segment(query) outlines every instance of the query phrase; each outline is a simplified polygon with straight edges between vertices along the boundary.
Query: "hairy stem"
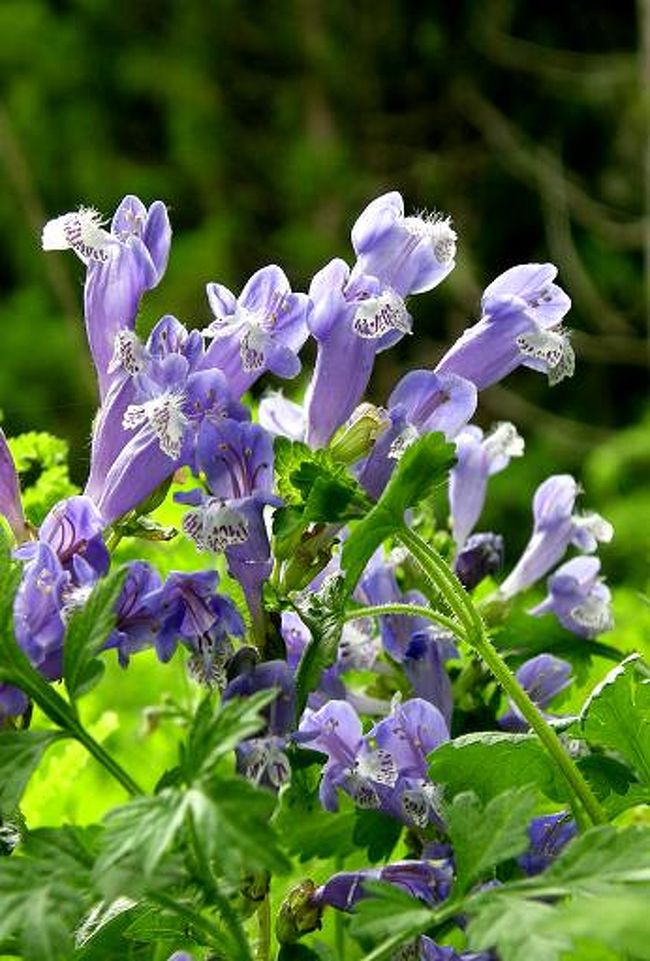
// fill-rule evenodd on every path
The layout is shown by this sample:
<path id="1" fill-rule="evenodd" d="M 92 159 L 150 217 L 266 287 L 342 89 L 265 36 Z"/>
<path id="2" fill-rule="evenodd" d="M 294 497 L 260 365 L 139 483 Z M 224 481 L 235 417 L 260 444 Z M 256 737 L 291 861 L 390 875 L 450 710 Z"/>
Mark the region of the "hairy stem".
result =
<path id="1" fill-rule="evenodd" d="M 258 925 L 258 941 L 256 955 L 256 961 L 269 961 L 270 957 L 271 941 L 271 920 L 270 899 L 268 891 L 264 898 L 261 902 L 257 911 Z"/>
<path id="2" fill-rule="evenodd" d="M 505 692 L 537 735 L 562 774 L 576 800 L 581 804 L 593 824 L 606 823 L 607 819 L 602 808 L 582 774 L 565 750 L 555 730 L 551 727 L 519 683 L 499 653 L 492 644 L 480 614 L 467 593 L 441 556 L 415 533 L 405 527 L 398 534 L 403 544 L 408 548 L 429 579 L 444 595 L 451 609 L 465 629 L 465 640 L 481 658 Z"/>
<path id="3" fill-rule="evenodd" d="M 465 640 L 465 632 L 456 620 L 430 608 L 415 604 L 401 603 L 389 603 L 379 605 L 365 606 L 353 608 L 345 612 L 344 617 L 345 622 L 367 617 L 373 617 L 389 615 L 402 615 L 423 617 L 445 628 L 461 640 Z"/>

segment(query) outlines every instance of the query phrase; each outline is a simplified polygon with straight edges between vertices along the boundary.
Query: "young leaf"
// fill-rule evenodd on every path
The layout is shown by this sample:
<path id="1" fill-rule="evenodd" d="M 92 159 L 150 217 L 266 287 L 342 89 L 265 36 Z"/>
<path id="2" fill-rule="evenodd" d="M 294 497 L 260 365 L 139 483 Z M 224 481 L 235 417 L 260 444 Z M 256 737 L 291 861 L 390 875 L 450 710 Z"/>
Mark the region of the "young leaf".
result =
<path id="1" fill-rule="evenodd" d="M 441 433 L 430 433 L 420 438 L 404 452 L 382 496 L 374 508 L 354 526 L 344 545 L 342 557 L 342 567 L 346 574 L 346 584 L 349 592 L 354 588 L 367 562 L 376 549 L 403 524 L 405 511 L 429 496 L 442 482 L 455 460 L 455 448 L 445 440 Z"/>
<path id="2" fill-rule="evenodd" d="M 7 817 L 14 812 L 32 775 L 38 766 L 43 755 L 48 746 L 65 735 L 57 731 L 21 731 L 7 730 L 0 732 L 0 817 Z"/>
<path id="3" fill-rule="evenodd" d="M 447 795 L 452 797 L 463 791 L 474 791 L 484 803 L 507 790 L 520 788 L 533 784 L 547 797 L 555 801 L 565 801 L 567 797 L 566 788 L 553 763 L 536 737 L 532 735 L 488 732 L 465 735 L 439 746 L 429 757 L 429 772 L 433 781 L 444 785 Z"/>
<path id="4" fill-rule="evenodd" d="M 69 696 L 73 700 L 88 692 L 99 680 L 103 672 L 103 664 L 97 656 L 103 648 L 115 624 L 116 618 L 114 611 L 115 605 L 124 581 L 126 571 L 122 569 L 110 574 L 98 582 L 83 607 L 73 613 L 67 628 L 64 644 L 64 679 Z"/>
<path id="5" fill-rule="evenodd" d="M 487 872 L 501 862 L 522 853 L 528 845 L 527 827 L 534 810 L 537 792 L 534 787 L 528 786 L 497 795 L 483 808 L 474 793 L 461 793 L 455 797 L 453 803 L 446 808 L 445 815 L 453 847 L 457 878 L 456 884 L 459 892 L 465 892 L 475 883 L 485 877 Z"/>
<path id="6" fill-rule="evenodd" d="M 322 672 L 336 661 L 344 621 L 343 617 L 347 594 L 344 581 L 340 574 L 326 579 L 318 593 L 307 591 L 297 596 L 295 603 L 302 619 L 313 637 L 302 654 L 296 673 L 297 717 L 301 716 L 310 693 L 317 688 Z"/>
<path id="7" fill-rule="evenodd" d="M 650 788 L 650 681 L 638 673 L 638 655 L 631 655 L 609 674 L 591 695 L 582 712 L 582 732 L 588 741 L 619 752 L 637 773 L 646 785 Z"/>
<path id="8" fill-rule="evenodd" d="M 556 911 L 549 905 L 527 900 L 502 897 L 489 900 L 470 924 L 468 934 L 470 946 L 478 951 L 498 948 L 500 961 L 556 961 L 571 948 L 571 939 L 565 934 L 555 930 Z"/>

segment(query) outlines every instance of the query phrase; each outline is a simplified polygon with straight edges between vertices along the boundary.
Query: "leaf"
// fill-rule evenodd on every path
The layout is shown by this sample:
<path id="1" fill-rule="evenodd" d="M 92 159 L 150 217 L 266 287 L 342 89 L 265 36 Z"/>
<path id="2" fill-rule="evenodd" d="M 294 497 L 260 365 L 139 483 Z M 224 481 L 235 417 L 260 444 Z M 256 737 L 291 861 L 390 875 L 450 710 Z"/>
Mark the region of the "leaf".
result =
<path id="1" fill-rule="evenodd" d="M 620 906 L 629 926 L 629 949 L 635 956 L 644 931 L 647 944 L 647 905 L 650 892 L 650 827 L 635 825 L 621 830 L 608 825 L 592 828 L 572 841 L 544 873 L 524 881 L 515 882 L 477 895 L 465 902 L 465 909 L 472 917 L 468 932 L 471 947 L 477 949 L 497 948 L 502 961 L 557 961 L 561 954 L 571 949 L 574 938 L 587 938 L 605 946 L 625 947 L 625 936 L 621 915 L 616 912 Z M 555 907 L 541 901 L 551 901 L 556 898 L 571 899 L 559 902 Z M 642 915 L 637 905 L 643 901 L 646 905 L 646 917 Z M 624 905 L 633 902 L 633 907 L 626 909 Z M 596 907 L 600 902 L 602 913 Z"/>
<path id="2" fill-rule="evenodd" d="M 48 746 L 64 736 L 60 731 L 21 731 L 7 730 L 0 732 L 0 817 L 10 816 L 16 809 L 30 779 Z"/>
<path id="3" fill-rule="evenodd" d="M 650 681 L 639 674 L 638 667 L 639 655 L 631 655 L 608 674 L 604 681 L 596 688 L 586 703 L 581 715 L 583 736 L 590 742 L 618 751 L 637 773 L 646 785 L 650 786 Z"/>
<path id="4" fill-rule="evenodd" d="M 342 859 L 353 852 L 356 847 L 353 835 L 356 825 L 356 814 L 353 803 L 347 796 L 341 796 L 339 812 L 328 812 L 322 806 L 318 792 L 322 767 L 321 763 L 300 767 L 296 764 L 296 757 L 316 752 L 294 751 L 289 753 L 292 766 L 291 782 L 281 791 L 279 808 L 273 823 L 288 853 L 298 857 L 302 863 L 316 857 L 326 861 L 332 858 Z"/>
<path id="5" fill-rule="evenodd" d="M 116 622 L 115 606 L 126 576 L 126 569 L 122 568 L 99 580 L 83 607 L 72 614 L 66 632 L 64 644 L 64 680 L 69 696 L 73 700 L 88 692 L 95 685 L 102 675 L 104 666 L 97 656 L 103 648 Z"/>
<path id="6" fill-rule="evenodd" d="M 44 432 L 27 432 L 7 440 L 18 474 L 37 474 L 36 480 L 28 484 L 22 479 L 22 500 L 26 515 L 38 526 L 52 507 L 64 498 L 78 493 L 79 488 L 70 481 L 67 463 L 68 455 L 68 445 L 66 441 Z"/>
<path id="7" fill-rule="evenodd" d="M 289 869 L 290 863 L 281 849 L 279 837 L 270 823 L 276 803 L 276 797 L 272 792 L 256 787 L 242 777 L 233 776 L 216 778 L 201 788 L 195 787 L 187 793 L 187 802 L 199 838 L 208 855 L 219 859 L 224 870 L 238 876 L 241 871 L 268 870 L 275 874 L 283 874 Z"/>
<path id="8" fill-rule="evenodd" d="M 343 547 L 342 567 L 346 575 L 346 583 L 349 593 L 354 588 L 367 562 L 376 549 L 403 524 L 405 511 L 429 496 L 442 482 L 455 461 L 455 447 L 447 442 L 442 433 L 430 433 L 420 438 L 404 452 L 381 498 L 372 510 L 354 526 Z"/>
<path id="9" fill-rule="evenodd" d="M 456 796 L 452 804 L 446 807 L 445 816 L 453 847 L 457 878 L 456 884 L 459 892 L 465 892 L 475 883 L 485 877 L 486 873 L 500 863 L 523 852 L 529 846 L 527 828 L 535 807 L 537 790 L 530 786 L 504 792 L 495 797 L 483 808 L 474 793 L 462 793 Z"/>
<path id="10" fill-rule="evenodd" d="M 344 610 L 348 595 L 343 577 L 338 574 L 324 580 L 323 587 L 316 593 L 308 591 L 296 596 L 295 603 L 301 617 L 311 634 L 311 640 L 303 652 L 296 673 L 297 717 L 301 716 L 310 693 L 317 688 L 322 672 L 336 661 L 344 620 Z"/>
<path id="11" fill-rule="evenodd" d="M 546 797 L 555 801 L 566 801 L 567 790 L 553 763 L 538 740 L 534 735 L 488 732 L 464 735 L 442 745 L 429 756 L 429 773 L 433 781 L 445 785 L 446 793 L 452 797 L 463 791 L 474 791 L 484 803 L 510 789 L 520 788 L 533 784 Z"/>
<path id="12" fill-rule="evenodd" d="M 357 810 L 353 834 L 353 840 L 358 849 L 366 849 L 369 862 L 374 863 L 388 860 L 394 849 L 402 833 L 402 824 L 395 818 L 375 810 Z"/>
<path id="13" fill-rule="evenodd" d="M 89 885 L 88 852 L 82 841 L 83 833 L 69 828 L 34 832 L 21 847 L 18 854 L 0 861 L 0 941 L 14 937 L 20 942 L 21 956 L 26 961 L 68 961 L 73 954 L 72 933 L 90 902 Z"/>
<path id="14" fill-rule="evenodd" d="M 375 942 L 390 938 L 406 941 L 417 936 L 434 922 L 435 916 L 432 910 L 420 901 L 393 885 L 381 882 L 367 881 L 363 887 L 368 896 L 359 901 L 351 920 L 350 931 L 355 938 Z"/>
<path id="15" fill-rule="evenodd" d="M 245 698 L 234 698 L 215 709 L 214 700 L 211 696 L 207 696 L 200 705 L 193 719 L 186 744 L 181 744 L 181 764 L 187 784 L 204 772 L 212 773 L 219 760 L 234 750 L 240 742 L 258 732 L 266 724 L 260 711 L 276 697 L 276 690 L 264 690 Z"/>

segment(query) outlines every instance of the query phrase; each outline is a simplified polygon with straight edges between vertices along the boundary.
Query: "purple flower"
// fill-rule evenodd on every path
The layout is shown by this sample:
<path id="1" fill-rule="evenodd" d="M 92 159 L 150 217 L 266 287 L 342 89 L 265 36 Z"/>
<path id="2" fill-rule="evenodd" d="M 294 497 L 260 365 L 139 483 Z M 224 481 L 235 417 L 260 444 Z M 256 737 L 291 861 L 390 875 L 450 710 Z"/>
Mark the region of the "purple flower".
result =
<path id="1" fill-rule="evenodd" d="M 364 738 L 359 718 L 351 705 L 343 701 L 330 701 L 317 712 L 306 709 L 295 740 L 327 755 L 320 788 L 321 801 L 326 810 L 336 811 L 338 806 L 337 791 L 342 788 L 352 797 L 358 807 L 377 809 L 418 828 L 424 828 L 432 818 L 439 820 L 439 791 L 427 779 L 426 754 L 449 736 L 443 717 L 435 707 L 421 699 L 412 699 L 402 706 L 396 700 L 390 717 L 380 722 Z"/>
<path id="2" fill-rule="evenodd" d="M 541 654 L 523 663 L 515 674 L 517 680 L 537 707 L 543 711 L 557 695 L 571 684 L 572 680 L 571 674 L 572 668 L 568 662 L 549 654 Z M 510 703 L 509 710 L 498 719 L 501 727 L 509 731 L 520 732 L 528 730 L 528 724 L 514 704 Z"/>
<path id="3" fill-rule="evenodd" d="M 283 436 L 295 441 L 304 441 L 306 428 L 304 411 L 301 406 L 287 399 L 279 391 L 269 393 L 260 401 L 258 412 L 259 423 L 266 431 L 275 436 Z"/>
<path id="4" fill-rule="evenodd" d="M 535 494 L 533 502 L 534 527 L 532 536 L 516 566 L 500 587 L 501 597 L 508 598 L 525 589 L 547 573 L 562 557 L 570 543 L 588 554 L 596 550 L 598 541 L 608 542 L 613 536 L 613 527 L 597 513 L 573 514 L 575 500 L 579 490 L 578 485 L 570 475 L 554 475 L 541 484 Z"/>
<path id="5" fill-rule="evenodd" d="M 611 592 L 598 575 L 600 570 L 600 560 L 595 557 L 576 557 L 562 565 L 548 580 L 549 593 L 544 601 L 531 610 L 531 614 L 538 616 L 548 613 L 554 613 L 563 626 L 574 633 L 587 638 L 592 638 L 613 628 L 613 619 L 611 609 Z"/>
<path id="6" fill-rule="evenodd" d="M 405 216 L 403 200 L 399 192 L 390 192 L 373 200 L 359 216 L 352 229 L 352 243 L 358 259 L 354 274 L 378 277 L 384 286 L 391 289 L 403 297 L 430 290 L 436 286 L 450 273 L 454 266 L 457 236 L 448 217 L 440 214 L 417 216 Z"/>
<path id="7" fill-rule="evenodd" d="M 428 370 L 415 370 L 403 377 L 389 397 L 388 408 L 391 426 L 381 434 L 360 472 L 360 481 L 372 498 L 378 499 L 387 483 L 400 456 L 407 447 L 420 436 L 428 432 L 441 431 L 449 439 L 455 436 L 473 415 L 476 408 L 476 389 L 472 383 L 454 375 L 438 375 Z"/>
<path id="8" fill-rule="evenodd" d="M 199 466 L 205 474 L 210 495 L 198 491 L 176 495 L 178 501 L 192 505 L 193 509 L 183 517 L 183 530 L 202 550 L 225 551 L 230 572 L 242 585 L 254 622 L 258 623 L 262 615 L 261 586 L 271 573 L 273 563 L 263 510 L 266 505 L 278 506 L 283 502 L 271 492 L 273 480 L 273 450 L 270 437 L 260 426 L 225 419 L 218 426 L 205 420 L 200 431 L 197 457 Z"/>
<path id="9" fill-rule="evenodd" d="M 521 457 L 524 451 L 524 442 L 512 424 L 503 422 L 497 425 L 491 433 L 485 436 L 480 428 L 472 425 L 461 431 L 456 440 L 456 451 L 457 461 L 450 474 L 449 495 L 454 537 L 458 551 L 462 548 L 477 522 L 482 511 L 489 477 L 505 469 L 512 457 Z"/>
<path id="10" fill-rule="evenodd" d="M 439 945 L 427 936 L 421 936 L 417 945 L 418 954 L 413 954 L 413 961 L 495 961 L 495 956 L 490 952 L 458 952 L 452 947 Z M 403 960 L 407 961 L 408 955 Z"/>
<path id="11" fill-rule="evenodd" d="M 20 542 L 26 539 L 28 535 L 28 530 L 21 502 L 19 482 L 15 466 L 4 432 L 0 428 L 0 515 L 5 517 L 17 541 Z"/>
<path id="12" fill-rule="evenodd" d="M 90 474 L 85 491 L 97 504 L 108 524 L 141 503 L 181 465 L 187 463 L 195 467 L 195 449 L 200 426 L 205 419 L 216 424 L 226 418 L 240 419 L 249 415 L 242 405 L 232 399 L 224 374 L 214 369 L 196 370 L 203 356 L 200 337 L 196 332 L 190 333 L 173 317 L 165 316 L 158 323 L 144 346 L 133 332 L 122 333 L 116 340 L 114 363 L 122 369 L 102 405 L 94 428 Z"/>
<path id="13" fill-rule="evenodd" d="M 94 209 L 81 207 L 78 211 L 65 214 L 48 222 L 43 229 L 42 244 L 44 250 L 73 249 L 87 267 L 84 297 L 86 328 L 92 355 L 97 371 L 101 399 L 107 395 L 114 376 L 109 370 L 116 336 L 120 330 L 133 330 L 142 294 L 158 284 L 165 271 L 171 240 L 171 230 L 166 208 L 162 202 L 156 201 L 147 209 L 137 197 L 127 195 L 116 209 L 109 232 L 105 228 L 100 215 Z"/>
<path id="14" fill-rule="evenodd" d="M 534 876 L 544 871 L 555 859 L 562 850 L 577 834 L 577 825 L 567 812 L 562 812 L 557 814 L 547 815 L 535 818 L 530 822 L 528 830 L 530 845 L 527 851 L 518 858 L 518 862 L 524 872 L 529 876 Z"/>
<path id="15" fill-rule="evenodd" d="M 193 961 L 193 956 L 185 951 L 177 951 L 172 954 L 168 959 L 168 961 Z"/>
<path id="16" fill-rule="evenodd" d="M 440 903 L 448 897 L 453 879 L 450 869 L 446 866 L 423 860 L 405 860 L 377 868 L 363 869 L 350 872 L 341 872 L 334 875 L 323 885 L 316 889 L 312 897 L 314 902 L 321 907 L 328 906 L 344 911 L 351 911 L 361 898 L 365 896 L 364 885 L 365 881 L 379 881 L 391 884 L 430 906 Z"/>
<path id="17" fill-rule="evenodd" d="M 103 538 L 104 521 L 92 500 L 85 495 L 71 497 L 61 501 L 53 507 L 43 521 L 38 534 L 40 542 L 47 543 L 55 553 L 63 568 L 75 576 L 78 581 L 91 580 L 108 572 L 110 557 Z M 28 543 L 19 548 L 15 555 L 22 559 L 28 559 L 36 552 L 36 544 Z M 88 572 L 89 567 L 93 573 Z"/>
<path id="18" fill-rule="evenodd" d="M 219 368 L 226 376 L 233 396 L 238 398 L 267 370 L 283 378 L 293 378 L 299 373 L 301 365 L 297 355 L 308 335 L 307 320 L 310 304 L 307 295 L 292 292 L 287 278 L 279 266 L 272 265 L 255 272 L 237 299 L 224 285 L 209 283 L 207 289 L 208 300 L 215 319 L 203 332 L 205 336 L 213 338 L 213 343 L 206 353 L 201 366 Z"/>
<path id="19" fill-rule="evenodd" d="M 503 567 L 504 551 L 503 537 L 492 533 L 478 533 L 470 536 L 461 551 L 457 554 L 454 564 L 454 571 L 466 590 L 470 591 L 486 577 L 496 574 Z"/>
<path id="20" fill-rule="evenodd" d="M 208 570 L 191 573 L 171 571 L 161 591 L 161 607 L 162 625 L 155 644 L 159 658 L 166 662 L 173 654 L 178 640 L 182 641 L 190 650 L 206 659 L 211 655 L 213 659 L 225 640 L 232 635 L 241 637 L 244 633 L 244 622 L 230 598 L 214 593 L 219 580 L 217 572 Z"/>
<path id="21" fill-rule="evenodd" d="M 306 400 L 308 444 L 317 447 L 324 446 L 338 427 L 346 421 L 361 399 L 369 380 L 376 354 L 392 346 L 411 330 L 411 320 L 404 301 L 408 295 L 432 289 L 453 269 L 456 235 L 446 218 L 405 217 L 401 196 L 394 192 L 376 199 L 361 214 L 352 230 L 352 243 L 358 258 L 352 272 L 344 260 L 334 259 L 314 277 L 309 291 L 314 307 L 309 323 L 311 332 L 318 342 L 317 362 Z"/>
<path id="22" fill-rule="evenodd" d="M 570 307 L 570 300 L 561 288 L 553 283 L 558 270 L 551 264 L 527 264 L 511 268 L 502 274 L 485 289 L 481 304 L 481 320 L 466 331 L 444 356 L 436 368 L 436 373 L 454 373 L 472 381 L 479 391 L 495 384 L 521 365 L 546 372 L 552 385 L 573 374 L 575 362 L 573 350 L 567 335 L 559 325 Z"/>
<path id="23" fill-rule="evenodd" d="M 438 708 L 449 728 L 453 710 L 451 682 L 443 661 L 449 656 L 449 647 L 454 645 L 450 634 L 445 631 L 435 631 L 429 629 L 414 632 L 405 653 L 403 663 L 404 670 L 416 697 L 428 702 Z"/>
<path id="24" fill-rule="evenodd" d="M 131 654 L 154 645 L 161 626 L 161 595 L 162 581 L 159 574 L 145 561 L 134 561 L 129 567 L 115 606 L 116 623 L 105 647 L 117 649 L 120 662 L 123 667 L 127 665 Z"/>
<path id="25" fill-rule="evenodd" d="M 26 565 L 22 580 L 15 597 L 13 606 L 15 635 L 20 646 L 31 662 L 46 677 L 51 680 L 61 677 L 65 625 L 63 612 L 66 602 L 74 595 L 70 575 L 63 568 L 55 553 L 47 543 L 41 542 L 36 545 Z"/>
<path id="26" fill-rule="evenodd" d="M 2 722 L 7 718 L 11 718 L 18 717 L 27 711 L 29 703 L 27 697 L 17 688 L 11 685 L 0 683 L 0 731 L 2 728 Z"/>

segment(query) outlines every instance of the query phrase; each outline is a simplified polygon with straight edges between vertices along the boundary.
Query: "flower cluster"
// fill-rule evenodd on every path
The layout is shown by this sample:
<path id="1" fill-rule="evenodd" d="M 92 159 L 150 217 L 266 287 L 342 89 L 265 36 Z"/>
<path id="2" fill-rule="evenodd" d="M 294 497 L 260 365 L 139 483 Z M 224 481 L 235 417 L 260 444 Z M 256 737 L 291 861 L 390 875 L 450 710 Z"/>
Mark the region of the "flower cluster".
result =
<path id="1" fill-rule="evenodd" d="M 25 516 L 9 445 L 0 431 L 0 510 L 13 534 L 22 577 L 14 602 L 15 638 L 33 666 L 50 682 L 61 679 L 67 625 L 109 571 L 112 550 L 165 495 L 183 467 L 195 480 L 171 495 L 184 509 L 180 533 L 195 545 L 197 570 L 160 574 L 148 560 L 129 561 L 113 611 L 114 625 L 105 645 L 125 668 L 132 656 L 149 647 L 165 663 L 183 646 L 192 678 L 221 690 L 224 703 L 265 690 L 275 692 L 264 710 L 264 727 L 237 747 L 237 771 L 252 782 L 279 793 L 291 779 L 292 757 L 308 750 L 322 755 L 319 795 L 325 811 L 337 812 L 344 793 L 358 810 L 378 811 L 407 828 L 416 857 L 378 868 L 339 873 L 312 891 L 308 904 L 315 917 L 327 906 L 349 912 L 370 880 L 388 881 L 430 905 L 446 900 L 454 883 L 454 853 L 446 840 L 444 790 L 429 777 L 428 754 L 445 745 L 464 708 L 462 638 L 441 599 L 437 619 L 423 616 L 432 596 L 405 551 L 373 552 L 347 600 L 370 610 L 337 625 L 336 648 L 301 702 L 305 663 L 320 641 L 291 590 L 285 590 L 273 536 L 293 523 L 285 485 L 277 482 L 278 437 L 288 439 L 314 463 L 340 467 L 360 504 L 379 502 L 409 447 L 436 431 L 456 448 L 448 486 L 450 528 L 435 531 L 457 590 L 469 592 L 501 571 L 507 546 L 499 533 L 477 530 L 491 478 L 524 454 L 524 440 L 510 422 L 484 430 L 472 422 L 481 392 L 521 366 L 546 373 L 551 385 L 574 373 L 574 354 L 563 322 L 571 304 L 550 264 L 522 264 L 507 270 L 485 288 L 478 317 L 432 369 L 411 370 L 399 380 L 380 411 L 360 406 L 377 356 L 413 331 L 412 298 L 436 288 L 454 269 L 458 237 L 449 218 L 441 214 L 409 215 L 396 191 L 372 200 L 352 227 L 353 265 L 336 258 L 316 273 L 307 292 L 295 292 L 277 264 L 260 268 L 236 295 L 217 281 L 206 285 L 211 319 L 202 329 L 189 329 L 171 314 L 161 317 L 146 338 L 135 328 L 141 300 L 164 276 L 172 239 L 167 210 L 159 200 L 147 208 L 137 197 L 125 197 L 108 225 L 88 207 L 46 223 L 42 239 L 44 250 L 73 249 L 86 268 L 83 313 L 98 385 L 98 411 L 92 429 L 90 469 L 83 493 L 57 503 L 37 529 Z M 548 575 L 548 595 L 528 611 L 535 618 L 552 612 L 563 628 L 586 640 L 612 628 L 610 594 L 601 577 L 597 545 L 612 538 L 611 524 L 597 514 L 576 512 L 579 485 L 570 475 L 548 477 L 532 496 L 533 532 L 521 556 L 485 603 L 502 610 Z M 347 537 L 346 519 L 328 524 L 315 514 L 295 536 L 292 564 L 300 566 L 306 542 L 317 544 L 305 565 L 308 594 L 341 575 L 340 543 Z M 517 681 L 543 713 L 572 682 L 570 663 L 544 651 L 518 665 Z M 518 863 L 528 875 L 543 869 L 576 831 L 571 819 L 561 812 L 530 823 L 530 849 Z M 315 341 L 316 363 L 300 402 L 271 392 L 251 406 L 245 396 L 265 372 L 287 380 L 301 373 L 299 353 L 310 336 Z M 423 936 L 398 956 L 440 961 L 488 959 L 488 955 L 460 954 Z M 0 720 L 25 714 L 29 703 L 20 689 L 0 684 Z M 515 703 L 501 704 L 498 724 L 507 731 L 526 731 L 528 723 Z M 242 610 L 218 589 L 214 558 L 241 587 Z M 580 553 L 561 564 L 571 545 Z"/>

